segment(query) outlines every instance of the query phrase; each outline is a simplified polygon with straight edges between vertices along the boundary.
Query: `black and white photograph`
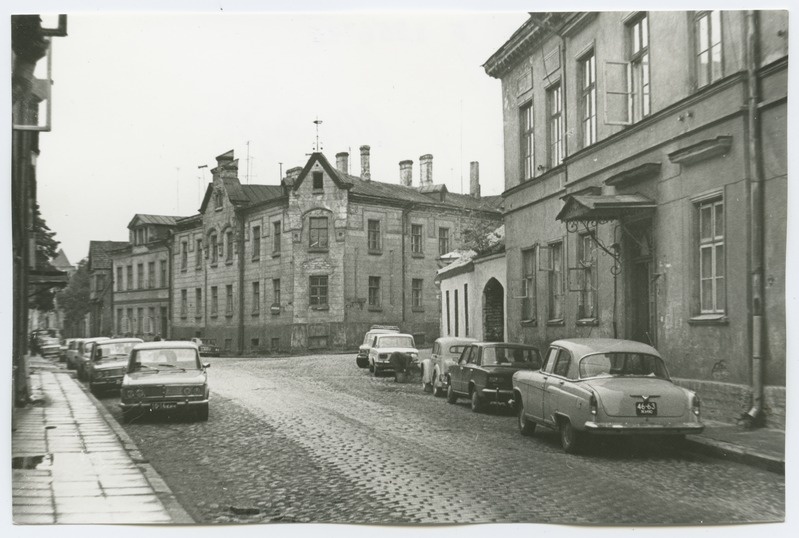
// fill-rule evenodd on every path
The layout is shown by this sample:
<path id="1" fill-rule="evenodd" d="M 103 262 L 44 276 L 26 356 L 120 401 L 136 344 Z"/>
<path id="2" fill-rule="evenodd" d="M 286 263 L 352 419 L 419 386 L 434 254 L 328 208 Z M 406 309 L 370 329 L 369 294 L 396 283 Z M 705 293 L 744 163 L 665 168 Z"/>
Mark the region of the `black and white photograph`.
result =
<path id="1" fill-rule="evenodd" d="M 7 9 L 4 34 L 10 47 L 5 199 L 3 312 L 11 468 L 4 522 L 7 536 L 204 533 L 366 536 L 394 532 L 417 534 L 682 532 L 733 535 L 788 532 L 790 521 L 785 455 L 790 447 L 787 387 L 796 350 L 786 333 L 797 312 L 797 283 L 789 281 L 797 226 L 787 209 L 798 200 L 788 184 L 790 134 L 796 135 L 788 104 L 789 5 L 747 2 L 452 3 L 409 4 L 205 2 L 13 2 Z"/>

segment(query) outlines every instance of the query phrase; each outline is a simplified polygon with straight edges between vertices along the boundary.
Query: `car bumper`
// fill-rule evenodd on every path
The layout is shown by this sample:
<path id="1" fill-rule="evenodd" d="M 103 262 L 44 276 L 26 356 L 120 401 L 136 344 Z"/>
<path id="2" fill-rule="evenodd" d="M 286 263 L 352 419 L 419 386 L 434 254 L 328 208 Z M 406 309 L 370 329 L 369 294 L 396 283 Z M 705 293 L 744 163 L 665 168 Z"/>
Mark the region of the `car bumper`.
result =
<path id="1" fill-rule="evenodd" d="M 95 378 L 91 380 L 92 385 L 96 387 L 113 388 L 119 389 L 121 387 L 123 376 L 117 377 L 109 377 Z"/>
<path id="2" fill-rule="evenodd" d="M 51 357 L 60 356 L 61 352 L 57 349 L 46 349 L 41 351 L 41 355 L 44 357 Z"/>
<path id="3" fill-rule="evenodd" d="M 188 410 L 198 406 L 208 405 L 209 399 L 193 400 L 188 401 L 184 400 L 164 400 L 143 402 L 123 403 L 118 404 L 123 411 L 133 410 L 174 411 Z"/>
<path id="4" fill-rule="evenodd" d="M 481 390 L 482 400 L 489 402 L 493 402 L 506 403 L 512 399 L 513 395 L 513 391 L 510 389 L 493 389 L 485 388 Z"/>
<path id="5" fill-rule="evenodd" d="M 654 423 L 599 423 L 590 421 L 585 423 L 585 431 L 595 434 L 608 435 L 675 435 L 698 434 L 704 430 L 704 425 L 700 423 L 664 423 L 660 424 Z"/>
<path id="6" fill-rule="evenodd" d="M 375 368 L 384 371 L 393 371 L 394 369 L 393 365 L 391 364 L 390 360 L 375 360 L 374 364 Z M 420 362 L 417 360 L 413 360 L 409 365 L 409 369 L 418 369 L 420 366 Z"/>

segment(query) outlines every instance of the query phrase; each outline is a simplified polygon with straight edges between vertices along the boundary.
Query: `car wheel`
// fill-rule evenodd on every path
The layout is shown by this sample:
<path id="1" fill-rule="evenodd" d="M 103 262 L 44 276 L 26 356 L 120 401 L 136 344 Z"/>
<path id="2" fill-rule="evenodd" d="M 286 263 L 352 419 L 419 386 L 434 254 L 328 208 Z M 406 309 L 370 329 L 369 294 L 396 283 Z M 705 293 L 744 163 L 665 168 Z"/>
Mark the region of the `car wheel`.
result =
<path id="1" fill-rule="evenodd" d="M 523 402 L 520 397 L 518 405 L 518 425 L 520 433 L 525 436 L 529 436 L 533 435 L 536 427 L 535 423 L 528 420 L 524 415 L 524 407 Z"/>
<path id="2" fill-rule="evenodd" d="M 453 404 L 457 402 L 458 396 L 454 391 L 453 392 L 451 381 L 447 388 L 447 402 L 451 404 Z"/>
<path id="3" fill-rule="evenodd" d="M 379 377 L 381 373 L 378 367 L 375 365 L 374 367 L 373 365 L 372 372 L 374 377 Z"/>
<path id="4" fill-rule="evenodd" d="M 359 368 L 365 368 L 369 365 L 368 364 L 365 359 L 361 357 L 357 357 L 356 359 L 356 363 Z"/>
<path id="5" fill-rule="evenodd" d="M 581 446 L 582 437 L 580 432 L 575 429 L 568 420 L 564 420 L 559 426 L 561 445 L 564 451 L 569 454 L 573 454 L 578 452 Z"/>
<path id="6" fill-rule="evenodd" d="M 369 372 L 373 373 L 374 371 L 374 366 L 371 364 L 370 363 L 368 367 L 369 371 Z"/>
<path id="7" fill-rule="evenodd" d="M 484 405 L 479 393 L 479 391 L 474 387 L 471 393 L 471 410 L 476 413 L 481 412 L 483 409 Z"/>
<path id="8" fill-rule="evenodd" d="M 197 409 L 196 417 L 197 415 L 197 420 L 202 421 L 207 421 L 209 416 L 209 404 L 205 404 L 201 406 Z"/>

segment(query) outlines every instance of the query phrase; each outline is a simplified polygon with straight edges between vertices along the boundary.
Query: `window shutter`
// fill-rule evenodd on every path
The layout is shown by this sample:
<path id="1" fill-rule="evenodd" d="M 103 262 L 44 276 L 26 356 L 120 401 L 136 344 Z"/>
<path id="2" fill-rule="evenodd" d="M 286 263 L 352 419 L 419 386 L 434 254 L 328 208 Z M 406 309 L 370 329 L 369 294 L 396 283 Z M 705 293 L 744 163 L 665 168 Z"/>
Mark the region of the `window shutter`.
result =
<path id="1" fill-rule="evenodd" d="M 553 271 L 553 266 L 551 256 L 551 251 L 549 245 L 539 245 L 538 250 L 538 271 Z"/>
<path id="2" fill-rule="evenodd" d="M 605 61 L 604 68 L 605 100 L 604 99 L 605 125 L 631 125 L 631 66 L 629 62 Z"/>
<path id="3" fill-rule="evenodd" d="M 527 298 L 526 279 L 516 279 L 511 281 L 510 285 L 511 297 L 515 299 L 522 299 Z"/>
<path id="4" fill-rule="evenodd" d="M 586 290 L 586 269 L 583 267 L 572 267 L 568 269 L 568 289 L 572 292 L 581 292 Z"/>

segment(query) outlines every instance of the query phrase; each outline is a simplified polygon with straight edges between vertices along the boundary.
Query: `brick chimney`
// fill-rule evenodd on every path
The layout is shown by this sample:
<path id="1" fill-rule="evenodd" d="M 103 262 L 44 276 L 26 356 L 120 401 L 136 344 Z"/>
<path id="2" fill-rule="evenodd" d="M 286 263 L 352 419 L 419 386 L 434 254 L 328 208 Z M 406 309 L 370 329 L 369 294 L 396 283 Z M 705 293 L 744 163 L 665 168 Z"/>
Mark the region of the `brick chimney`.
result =
<path id="1" fill-rule="evenodd" d="M 348 175 L 349 171 L 348 169 L 349 163 L 349 152 L 340 152 L 336 154 L 336 169 Z"/>
<path id="2" fill-rule="evenodd" d="M 294 184 L 302 171 L 302 167 L 294 167 L 286 170 L 286 183 L 289 185 L 294 185 Z"/>
<path id="3" fill-rule="evenodd" d="M 400 174 L 400 184 L 405 186 L 412 187 L 412 170 L 413 160 L 404 160 L 399 162 Z"/>
<path id="4" fill-rule="evenodd" d="M 426 154 L 419 157 L 420 167 L 420 186 L 433 185 L 433 154 Z"/>
<path id="5" fill-rule="evenodd" d="M 470 164 L 470 195 L 475 198 L 479 199 L 480 197 L 479 167 L 479 162 L 473 160 Z"/>
<path id="6" fill-rule="evenodd" d="M 361 178 L 366 181 L 371 181 L 370 166 L 370 145 L 363 145 L 360 147 L 361 163 Z"/>
<path id="7" fill-rule="evenodd" d="M 214 180 L 217 180 L 225 178 L 237 178 L 238 160 L 234 159 L 234 150 L 229 151 L 216 157 L 217 165 L 214 169 L 211 170 L 212 176 Z"/>

